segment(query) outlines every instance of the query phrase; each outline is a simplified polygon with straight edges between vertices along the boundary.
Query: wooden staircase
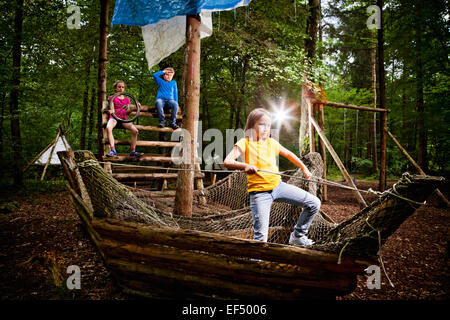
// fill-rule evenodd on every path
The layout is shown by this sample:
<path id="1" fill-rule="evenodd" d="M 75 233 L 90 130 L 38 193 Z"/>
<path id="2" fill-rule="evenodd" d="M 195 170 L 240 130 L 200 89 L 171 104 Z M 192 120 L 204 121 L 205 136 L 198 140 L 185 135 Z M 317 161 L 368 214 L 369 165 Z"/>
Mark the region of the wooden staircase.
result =
<path id="1" fill-rule="evenodd" d="M 128 130 L 115 128 L 113 132 L 116 148 L 118 155 L 114 157 L 106 157 L 110 150 L 106 129 L 109 116 L 106 111 L 108 107 L 108 101 L 103 101 L 103 117 L 102 121 L 103 135 L 103 154 L 102 161 L 107 162 L 104 166 L 106 171 L 110 173 L 116 179 L 122 183 L 136 187 L 138 185 L 142 188 L 157 190 L 173 189 L 178 175 L 178 171 L 166 169 L 145 168 L 144 166 L 153 167 L 163 167 L 168 168 L 173 167 L 173 163 L 171 155 L 172 149 L 181 143 L 177 141 L 170 141 L 171 134 L 175 131 L 169 127 L 160 128 L 156 125 L 159 123 L 156 107 L 142 106 L 138 120 L 133 123 L 139 131 L 136 150 L 144 154 L 138 158 L 129 155 L 129 148 L 120 146 L 130 146 L 130 134 Z M 196 188 L 203 188 L 203 183 L 204 173 L 196 173 L 194 176 Z M 181 109 L 179 108 L 177 117 L 177 123 L 181 128 Z M 170 114 L 165 114 L 166 120 L 170 118 Z M 129 117 L 133 117 L 136 113 L 132 112 Z M 113 165 L 116 163 L 121 165 Z"/>

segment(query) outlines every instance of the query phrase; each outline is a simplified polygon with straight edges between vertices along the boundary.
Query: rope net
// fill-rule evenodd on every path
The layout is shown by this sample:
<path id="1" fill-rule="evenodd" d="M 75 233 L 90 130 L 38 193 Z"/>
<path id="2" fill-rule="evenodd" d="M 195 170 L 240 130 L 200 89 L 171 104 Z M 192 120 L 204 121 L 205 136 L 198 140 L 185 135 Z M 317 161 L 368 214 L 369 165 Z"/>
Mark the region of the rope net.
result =
<path id="1" fill-rule="evenodd" d="M 172 215 L 174 199 L 156 197 L 154 192 L 128 187 L 119 183 L 102 168 L 90 152 L 78 151 L 74 153 L 76 166 L 75 170 L 83 199 L 92 207 L 94 215 L 98 217 L 110 217 L 125 221 L 138 222 L 160 227 L 195 230 L 253 240 L 253 230 L 252 215 L 249 205 L 249 196 L 247 190 L 247 178 L 244 172 L 234 172 L 218 182 L 202 190 L 195 190 L 193 197 L 193 217 Z M 381 246 L 403 221 L 417 209 L 419 203 L 410 199 L 425 200 L 443 179 L 439 177 L 415 176 L 405 174 L 393 188 L 379 194 L 379 198 L 351 218 L 339 224 L 334 223 L 321 211 L 315 216 L 307 236 L 317 242 L 310 248 L 318 250 L 342 254 L 344 250 L 351 256 L 374 257 L 379 251 Z M 302 212 L 302 208 L 287 203 L 273 202 L 271 209 L 268 242 L 284 244 L 288 243 L 289 236 Z M 292 184 L 320 197 L 319 184 L 302 178 L 304 173 L 298 169 L 290 179 L 284 179 L 286 183 Z M 315 177 L 322 177 L 322 161 L 319 153 L 310 153 L 301 159 Z"/>
<path id="2" fill-rule="evenodd" d="M 194 190 L 194 205 L 192 217 L 185 217 L 171 214 L 173 206 L 173 199 L 155 197 L 153 192 L 125 186 L 106 173 L 96 160 L 85 158 L 86 154 L 75 152 L 75 159 L 81 179 L 77 180 L 82 185 L 81 190 L 87 190 L 81 193 L 84 200 L 91 203 L 95 216 L 102 217 L 110 217 L 125 221 L 138 222 L 158 226 L 164 226 L 201 231 L 237 237 L 245 239 L 253 239 L 253 230 L 252 215 L 249 204 L 249 195 L 247 191 L 247 177 L 245 172 L 236 171 L 214 184 L 202 190 Z M 279 202 L 274 202 L 271 209 L 269 229 L 269 242 L 286 244 L 293 229 L 302 211 L 301 207 Z M 336 225 L 326 220 L 322 214 L 317 214 L 310 227 L 308 236 L 313 240 L 317 240 Z M 294 177 L 303 177 L 302 170 L 296 170 L 291 179 L 284 179 L 286 183 L 295 185 L 316 195 L 319 188 L 317 183 L 300 180 Z M 319 153 L 313 153 L 306 156 L 303 161 L 310 169 L 312 176 L 322 177 L 322 161 Z"/>

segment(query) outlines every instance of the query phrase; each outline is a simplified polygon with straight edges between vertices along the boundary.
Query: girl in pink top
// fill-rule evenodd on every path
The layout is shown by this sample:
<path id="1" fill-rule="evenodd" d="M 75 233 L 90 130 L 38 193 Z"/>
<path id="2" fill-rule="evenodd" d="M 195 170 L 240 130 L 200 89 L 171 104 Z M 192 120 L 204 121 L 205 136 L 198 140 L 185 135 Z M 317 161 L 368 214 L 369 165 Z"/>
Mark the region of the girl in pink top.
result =
<path id="1" fill-rule="evenodd" d="M 122 109 L 123 106 L 130 104 L 129 98 L 121 95 L 115 97 L 113 101 L 114 105 L 114 113 L 118 118 L 123 119 L 127 119 L 127 110 Z M 110 145 L 110 151 L 106 156 L 111 157 L 118 155 L 115 149 L 114 139 L 112 131 L 117 126 L 117 122 L 111 114 L 110 114 L 106 129 L 107 131 L 108 140 Z M 132 135 L 131 142 L 131 147 L 130 156 L 140 156 L 141 154 L 135 150 L 137 141 L 138 129 L 131 123 L 120 123 L 124 128 L 131 131 Z M 119 80 L 114 83 L 113 88 L 116 93 L 125 92 L 126 86 L 124 81 Z M 109 113 L 112 112 L 108 109 Z"/>

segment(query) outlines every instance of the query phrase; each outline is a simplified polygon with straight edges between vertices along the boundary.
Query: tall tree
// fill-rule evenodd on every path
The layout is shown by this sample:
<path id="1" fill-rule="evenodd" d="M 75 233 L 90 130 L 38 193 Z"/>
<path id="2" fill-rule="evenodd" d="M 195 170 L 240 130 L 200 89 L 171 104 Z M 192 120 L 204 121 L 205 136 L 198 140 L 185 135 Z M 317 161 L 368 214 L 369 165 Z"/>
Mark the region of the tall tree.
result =
<path id="1" fill-rule="evenodd" d="M 14 184 L 19 186 L 23 185 L 23 172 L 22 174 L 23 162 L 22 147 L 20 127 L 19 108 L 19 99 L 21 80 L 21 65 L 22 51 L 21 47 L 22 43 L 22 33 L 24 0 L 15 0 L 14 34 L 12 55 L 13 61 L 12 87 L 10 95 L 11 132 L 14 156 Z"/>
<path id="2" fill-rule="evenodd" d="M 318 32 L 320 17 L 320 0 L 308 0 L 308 11 L 309 13 L 307 21 L 306 30 L 305 50 L 306 54 L 306 63 L 307 67 L 303 74 L 303 82 L 301 89 L 302 93 L 301 112 L 300 119 L 301 117 L 301 124 L 299 130 L 299 142 L 300 154 L 306 154 L 308 147 L 306 140 L 310 141 L 309 145 L 314 146 L 314 130 L 308 130 L 308 117 L 314 115 L 309 113 L 313 111 L 313 106 L 310 106 L 310 99 L 313 95 L 313 88 L 309 82 L 313 82 L 314 80 L 313 71 L 307 74 L 308 70 L 313 70 L 314 66 Z"/>
<path id="3" fill-rule="evenodd" d="M 384 0 L 377 0 L 377 5 L 380 9 L 380 27 L 378 30 L 378 78 L 379 86 L 380 108 L 386 109 L 386 91 L 385 78 L 384 55 L 384 37 L 383 8 Z M 386 188 L 386 134 L 385 130 L 387 129 L 387 112 L 382 112 L 380 118 L 380 167 L 379 190 L 383 192 Z"/>
<path id="4" fill-rule="evenodd" d="M 107 42 L 108 44 L 107 35 L 108 31 L 109 5 L 110 0 L 101 0 L 100 23 L 100 40 L 98 56 L 98 71 L 97 94 L 97 115 L 98 123 L 97 121 L 98 139 L 98 158 L 101 159 L 103 154 L 103 143 L 102 120 L 102 111 L 103 103 L 106 99 L 106 76 L 107 54 Z"/>
<path id="5" fill-rule="evenodd" d="M 416 24 L 415 40 L 416 46 L 415 50 L 416 56 L 416 63 L 415 67 L 416 75 L 416 92 L 417 123 L 416 127 L 418 132 L 418 142 L 417 146 L 418 164 L 424 171 L 428 171 L 427 164 L 427 150 L 425 122 L 424 107 L 424 75 L 422 53 L 423 44 L 422 46 L 423 29 L 422 28 L 423 20 L 421 16 L 423 2 L 416 2 L 414 7 L 416 14 L 418 20 Z"/>

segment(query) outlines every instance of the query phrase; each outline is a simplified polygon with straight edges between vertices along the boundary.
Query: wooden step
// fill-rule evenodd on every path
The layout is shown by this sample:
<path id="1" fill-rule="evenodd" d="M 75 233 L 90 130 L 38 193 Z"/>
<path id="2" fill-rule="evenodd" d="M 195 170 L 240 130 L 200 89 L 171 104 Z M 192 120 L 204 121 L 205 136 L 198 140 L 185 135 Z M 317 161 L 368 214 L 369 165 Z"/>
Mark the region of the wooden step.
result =
<path id="1" fill-rule="evenodd" d="M 113 157 L 109 157 L 105 156 L 103 157 L 103 161 L 117 162 L 162 162 L 171 163 L 173 159 L 169 156 L 150 154 L 145 154 L 145 152 L 143 156 L 137 157 L 130 156 L 129 154 L 118 154 L 117 156 Z M 117 168 L 121 168 L 118 166 L 114 167 Z"/>
<path id="2" fill-rule="evenodd" d="M 147 125 L 140 125 L 134 124 L 137 129 L 141 131 L 157 132 L 161 132 L 170 133 L 176 131 L 169 127 L 165 127 L 161 128 L 157 126 Z M 103 126 L 103 128 L 106 128 L 107 122 L 108 121 L 104 121 Z M 124 128 L 119 128 L 115 127 L 114 130 L 118 130 L 116 129 L 123 130 L 127 130 Z M 178 129 L 176 130 L 181 130 L 181 127 Z"/>
<path id="3" fill-rule="evenodd" d="M 158 118 L 158 117 L 157 113 L 146 112 L 142 112 L 141 110 L 139 117 L 145 117 L 154 118 Z M 133 118 L 134 117 L 136 113 L 135 112 L 131 112 L 129 116 L 129 118 Z M 176 118 L 177 120 L 181 120 L 183 115 L 177 114 Z M 171 118 L 171 114 L 165 114 L 165 116 L 166 120 Z"/>
<path id="4" fill-rule="evenodd" d="M 135 125 L 136 128 L 141 131 L 161 132 L 168 132 L 170 133 L 174 131 L 172 128 L 168 127 L 159 128 L 158 126 L 149 126 L 139 125 Z M 177 130 L 179 130 L 178 128 Z"/>
<path id="5" fill-rule="evenodd" d="M 136 144 L 139 147 L 175 147 L 181 144 L 179 143 L 181 142 L 173 141 L 146 141 L 138 140 Z M 131 141 L 129 140 L 115 140 L 115 145 L 130 145 Z M 109 141 L 105 138 L 104 143 L 105 145 L 109 145 Z"/>
<path id="6" fill-rule="evenodd" d="M 131 181 L 142 180 L 163 179 L 175 179 L 178 177 L 178 173 L 112 173 L 112 176 L 116 179 L 120 181 Z M 205 176 L 204 173 L 195 173 L 194 176 L 195 179 L 202 178 L 202 180 Z"/>

